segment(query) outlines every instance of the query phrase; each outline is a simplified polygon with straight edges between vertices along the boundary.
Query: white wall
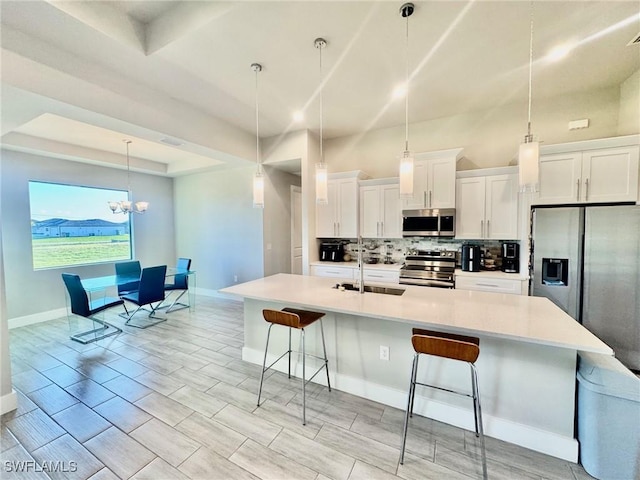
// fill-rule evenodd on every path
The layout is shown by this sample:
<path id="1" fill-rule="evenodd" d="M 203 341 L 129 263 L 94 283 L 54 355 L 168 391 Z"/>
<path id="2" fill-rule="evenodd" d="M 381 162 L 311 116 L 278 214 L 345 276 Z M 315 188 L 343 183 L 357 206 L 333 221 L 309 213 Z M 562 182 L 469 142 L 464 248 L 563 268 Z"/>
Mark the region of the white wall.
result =
<path id="1" fill-rule="evenodd" d="M 197 273 L 197 288 L 207 290 L 213 293 L 219 289 L 233 284 L 235 275 L 239 283 L 262 277 L 264 272 L 263 245 L 263 209 L 252 208 L 252 184 L 255 166 L 226 170 L 212 171 L 175 178 L 175 193 L 176 252 L 178 256 L 192 258 L 192 267 Z"/>
<path id="2" fill-rule="evenodd" d="M 490 110 L 474 112 L 423 122 L 410 124 L 409 133 L 410 149 L 414 152 L 425 152 L 452 148 L 463 147 L 463 158 L 458 163 L 458 170 L 507 166 L 514 157 L 526 133 L 527 105 L 523 103 L 500 106 Z M 545 144 L 550 144 L 613 136 L 617 135 L 619 100 L 619 88 L 610 88 L 538 101 L 534 98 L 532 110 L 532 129 L 535 136 Z M 329 172 L 362 170 L 374 178 L 398 176 L 398 158 L 404 148 L 404 126 L 397 127 L 371 131 L 363 134 L 325 140 L 325 154 Z M 588 117 L 592 123 L 588 129 L 569 131 L 567 125 L 569 121 Z"/>
<path id="3" fill-rule="evenodd" d="M 6 150 L 2 150 L 1 181 L 2 208 L 1 213 L 2 223 L 7 316 L 10 324 L 15 319 L 66 307 L 64 288 L 60 275 L 63 271 L 76 273 L 83 277 L 107 275 L 113 274 L 113 264 L 85 266 L 34 271 L 32 261 L 28 181 L 32 180 L 88 186 L 115 188 L 126 188 L 127 183 L 125 171 Z M 140 260 L 143 266 L 162 264 L 172 265 L 176 262 L 173 219 L 173 181 L 169 178 L 131 173 L 131 183 L 134 199 L 150 201 L 148 213 L 133 216 L 134 257 Z"/>
<path id="4" fill-rule="evenodd" d="M 264 169 L 265 175 L 265 200 L 263 233 L 264 231 L 264 275 L 268 276 L 278 273 L 291 273 L 291 185 L 301 186 L 301 177 L 280 171 L 275 168 L 265 165 Z"/>
<path id="5" fill-rule="evenodd" d="M 618 135 L 624 135 L 640 133 L 640 70 L 638 70 L 633 74 L 624 82 L 620 85 L 620 101 L 618 123 Z"/>
<path id="6" fill-rule="evenodd" d="M 12 410 L 16 407 L 15 403 L 16 399 L 15 394 L 12 390 L 10 353 L 9 348 L 9 342 L 8 321 L 6 304 L 5 283 L 2 238 L 2 228 L 0 228 L 0 415 Z M 0 182 L 0 212 L 2 209 L 2 182 Z M 2 169 L 2 160 L 0 156 L 0 172 Z"/>

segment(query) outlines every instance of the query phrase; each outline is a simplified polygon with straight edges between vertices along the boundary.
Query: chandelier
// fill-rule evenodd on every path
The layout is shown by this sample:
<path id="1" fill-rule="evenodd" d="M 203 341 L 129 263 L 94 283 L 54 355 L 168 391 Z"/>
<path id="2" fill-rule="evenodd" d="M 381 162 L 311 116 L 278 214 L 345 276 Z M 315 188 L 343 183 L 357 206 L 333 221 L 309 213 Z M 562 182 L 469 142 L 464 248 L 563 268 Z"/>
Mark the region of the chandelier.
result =
<path id="1" fill-rule="evenodd" d="M 127 200 L 117 201 L 109 201 L 108 206 L 114 214 L 144 213 L 148 209 L 149 203 L 145 201 L 141 201 L 133 203 L 130 199 L 132 197 L 130 183 L 130 169 L 129 148 L 130 140 L 125 139 L 123 141 L 126 145 L 127 173 Z"/>

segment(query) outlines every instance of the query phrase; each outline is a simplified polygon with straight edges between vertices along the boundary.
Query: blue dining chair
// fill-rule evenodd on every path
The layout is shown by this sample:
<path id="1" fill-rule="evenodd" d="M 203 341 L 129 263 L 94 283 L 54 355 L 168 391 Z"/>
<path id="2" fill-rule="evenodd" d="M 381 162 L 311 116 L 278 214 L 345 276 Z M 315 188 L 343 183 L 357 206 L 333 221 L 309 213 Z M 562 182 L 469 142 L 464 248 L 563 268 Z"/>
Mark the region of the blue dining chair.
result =
<path id="1" fill-rule="evenodd" d="M 165 299 L 164 283 L 165 279 L 167 266 L 162 264 L 162 266 L 148 267 L 142 269 L 138 290 L 121 296 L 123 300 L 133 303 L 137 305 L 137 309 L 128 315 L 125 324 L 131 326 L 139 328 L 147 328 L 154 325 L 166 321 L 166 318 L 156 316 L 156 311 Z M 145 324 L 138 324 L 130 323 L 134 315 L 148 305 L 151 308 L 148 317 L 157 320 L 154 322 L 148 322 Z"/>
<path id="2" fill-rule="evenodd" d="M 132 261 L 120 262 L 115 264 L 115 269 L 117 280 L 117 287 L 118 295 L 121 296 L 138 290 L 141 273 L 141 266 L 139 261 L 136 260 Z"/>
<path id="3" fill-rule="evenodd" d="M 121 329 L 96 317 L 97 314 L 109 308 L 119 305 L 123 305 L 123 300 L 119 298 L 105 297 L 90 301 L 89 296 L 83 286 L 80 278 L 77 274 L 62 273 L 62 278 L 68 292 L 71 305 L 71 312 L 76 315 L 89 319 L 93 322 L 95 328 L 88 330 L 73 334 L 69 337 L 73 340 L 83 344 L 87 344 L 107 337 L 121 333 Z"/>
<path id="4" fill-rule="evenodd" d="M 188 292 L 188 279 L 189 275 L 185 273 L 176 273 L 173 278 L 173 283 L 166 283 L 164 286 L 165 292 L 168 292 L 167 299 L 168 299 L 173 291 L 180 292 L 170 305 L 162 308 L 167 308 L 166 313 L 190 307 L 191 304 L 179 303 L 180 298 L 186 293 Z M 191 264 L 191 259 L 179 257 L 175 268 L 180 271 L 189 271 Z"/>

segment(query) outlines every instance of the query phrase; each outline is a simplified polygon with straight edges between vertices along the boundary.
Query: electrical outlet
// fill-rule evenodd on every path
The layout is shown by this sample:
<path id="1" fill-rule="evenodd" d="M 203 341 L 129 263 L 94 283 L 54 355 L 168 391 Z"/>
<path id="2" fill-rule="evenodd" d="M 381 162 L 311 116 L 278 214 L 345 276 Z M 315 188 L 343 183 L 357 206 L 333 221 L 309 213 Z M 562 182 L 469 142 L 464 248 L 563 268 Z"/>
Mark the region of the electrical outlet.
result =
<path id="1" fill-rule="evenodd" d="M 388 361 L 389 359 L 390 351 L 389 353 L 389 348 L 390 347 L 381 345 L 380 348 L 380 360 Z"/>
<path id="2" fill-rule="evenodd" d="M 236 282 L 237 284 L 238 280 L 238 276 L 236 275 L 234 275 L 234 282 Z"/>

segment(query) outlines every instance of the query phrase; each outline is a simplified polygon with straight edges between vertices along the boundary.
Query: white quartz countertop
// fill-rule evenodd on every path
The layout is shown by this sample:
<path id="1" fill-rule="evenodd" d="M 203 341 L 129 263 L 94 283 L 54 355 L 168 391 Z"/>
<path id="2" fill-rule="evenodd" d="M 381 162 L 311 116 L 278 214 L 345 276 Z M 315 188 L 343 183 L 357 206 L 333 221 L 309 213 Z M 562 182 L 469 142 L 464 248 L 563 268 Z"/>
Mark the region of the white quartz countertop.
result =
<path id="1" fill-rule="evenodd" d="M 399 286 L 406 290 L 402 296 L 370 293 L 361 294 L 356 291 L 341 291 L 332 287 L 336 279 L 320 277 L 285 274 L 271 276 L 221 289 L 219 292 L 245 298 L 283 303 L 290 306 L 397 321 L 458 333 L 479 335 L 569 349 L 613 355 L 612 349 L 546 298 L 452 289 L 428 288 L 406 285 Z"/>

